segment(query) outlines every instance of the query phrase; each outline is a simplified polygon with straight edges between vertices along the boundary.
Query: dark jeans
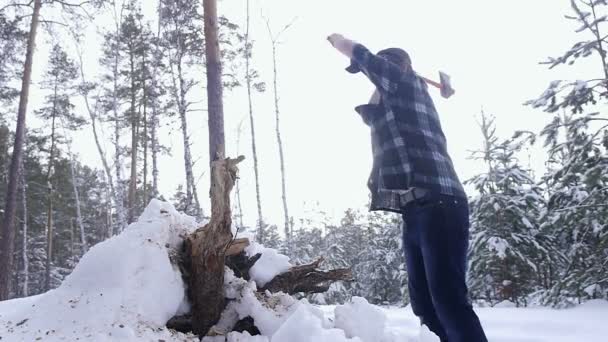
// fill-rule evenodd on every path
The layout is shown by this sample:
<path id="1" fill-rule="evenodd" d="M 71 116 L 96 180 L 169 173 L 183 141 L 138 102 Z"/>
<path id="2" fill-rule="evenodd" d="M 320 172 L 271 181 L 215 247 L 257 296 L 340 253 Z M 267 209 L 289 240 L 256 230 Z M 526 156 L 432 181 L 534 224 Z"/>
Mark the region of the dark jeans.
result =
<path id="1" fill-rule="evenodd" d="M 479 320 L 468 299 L 468 291 L 465 278 L 469 230 L 469 212 L 467 200 L 463 198 L 429 193 L 423 197 L 408 203 L 403 210 L 404 217 L 403 240 L 409 281 L 408 286 L 413 311 L 421 320 L 432 331 L 444 342 L 488 342 Z"/>

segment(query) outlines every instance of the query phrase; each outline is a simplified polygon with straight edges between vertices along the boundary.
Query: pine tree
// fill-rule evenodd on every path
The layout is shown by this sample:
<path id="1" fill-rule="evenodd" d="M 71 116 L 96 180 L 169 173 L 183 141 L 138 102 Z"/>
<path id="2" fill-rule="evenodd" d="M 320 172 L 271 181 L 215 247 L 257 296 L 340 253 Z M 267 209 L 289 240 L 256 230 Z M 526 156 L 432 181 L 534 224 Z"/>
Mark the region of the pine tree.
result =
<path id="1" fill-rule="evenodd" d="M 549 171 L 544 177 L 549 199 L 546 225 L 553 228 L 565 257 L 552 270 L 554 281 L 550 282 L 550 290 L 545 298 L 547 302 L 557 305 L 593 298 L 608 298 L 608 279 L 604 276 L 608 271 L 608 265 L 604 262 L 608 257 L 608 228 L 606 220 L 607 178 L 608 119 L 599 110 L 600 105 L 604 105 L 608 96 L 608 65 L 606 60 L 608 39 L 605 33 L 605 26 L 608 21 L 605 15 L 608 9 L 608 4 L 605 0 L 593 1 L 571 0 L 572 14 L 566 18 L 581 25 L 577 32 L 586 37 L 560 56 L 544 62 L 551 68 L 563 65 L 578 65 L 584 62 L 597 66 L 596 72 L 597 76 L 587 80 L 563 81 L 554 81 L 538 99 L 527 102 L 532 106 L 553 114 L 553 119 L 541 133 L 549 150 Z"/>
<path id="2" fill-rule="evenodd" d="M 202 214 L 193 170 L 194 164 L 191 151 L 191 143 L 187 115 L 192 109 L 192 104 L 189 96 L 194 88 L 199 82 L 192 72 L 188 72 L 192 66 L 202 66 L 204 59 L 204 49 L 202 16 L 199 12 L 200 5 L 197 1 L 187 0 L 160 0 L 160 20 L 162 29 L 163 45 L 167 53 L 171 82 L 170 91 L 172 95 L 174 108 L 179 117 L 183 143 L 186 181 L 186 196 L 185 211 L 191 215 L 200 218 Z"/>
<path id="3" fill-rule="evenodd" d="M 50 123 L 47 170 L 46 174 L 47 196 L 47 255 L 45 285 L 47 290 L 50 289 L 51 264 L 53 257 L 53 239 L 54 235 L 53 218 L 54 211 L 53 206 L 54 195 L 53 178 L 55 172 L 54 167 L 60 144 L 64 138 L 60 131 L 61 126 L 70 129 L 76 129 L 84 123 L 83 119 L 75 115 L 71 97 L 77 77 L 77 70 L 75 65 L 59 45 L 53 45 L 49 60 L 49 69 L 42 84 L 42 89 L 51 92 L 46 98 L 45 106 L 36 112 L 38 116 Z"/>
<path id="4" fill-rule="evenodd" d="M 518 133 L 511 139 L 500 143 L 495 133 L 494 119 L 482 114 L 481 128 L 484 139 L 484 148 L 473 153 L 473 158 L 484 161 L 488 170 L 466 182 L 475 186 L 478 194 L 471 202 L 471 241 L 469 259 L 469 279 L 471 295 L 474 299 L 487 301 L 491 304 L 505 300 L 509 300 L 519 305 L 527 305 L 527 295 L 540 289 L 540 279 L 545 270 L 546 261 L 555 258 L 556 248 L 551 230 L 541 227 L 541 218 L 544 213 L 545 201 L 542 195 L 542 189 L 536 185 L 529 171 L 521 167 L 517 158 L 518 154 L 526 144 L 533 140 L 534 136 L 524 133 Z"/>

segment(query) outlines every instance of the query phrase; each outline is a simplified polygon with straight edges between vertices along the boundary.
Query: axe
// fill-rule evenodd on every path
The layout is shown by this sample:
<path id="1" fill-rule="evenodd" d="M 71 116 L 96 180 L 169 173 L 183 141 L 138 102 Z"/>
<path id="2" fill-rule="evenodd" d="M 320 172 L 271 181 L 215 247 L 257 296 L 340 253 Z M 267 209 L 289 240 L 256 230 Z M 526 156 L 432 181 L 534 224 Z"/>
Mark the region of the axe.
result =
<path id="1" fill-rule="evenodd" d="M 439 89 L 440 89 L 441 96 L 447 99 L 455 93 L 455 90 L 452 88 L 450 80 L 450 76 L 445 73 L 440 71 L 439 74 L 440 78 L 440 82 L 439 83 L 437 82 L 424 77 L 421 77 L 425 82 Z"/>

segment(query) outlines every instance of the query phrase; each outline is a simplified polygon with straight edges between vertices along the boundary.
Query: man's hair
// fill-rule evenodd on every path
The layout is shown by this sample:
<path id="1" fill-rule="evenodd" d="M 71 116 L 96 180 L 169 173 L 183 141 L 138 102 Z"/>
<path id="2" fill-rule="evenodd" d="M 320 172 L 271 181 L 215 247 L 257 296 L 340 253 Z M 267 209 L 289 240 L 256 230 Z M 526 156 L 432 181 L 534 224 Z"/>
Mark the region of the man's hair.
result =
<path id="1" fill-rule="evenodd" d="M 377 53 L 377 56 L 384 58 L 394 64 L 400 67 L 401 69 L 406 71 L 412 68 L 411 65 L 412 64 L 411 59 L 409 55 L 405 50 L 398 48 L 388 48 L 382 50 Z M 357 73 L 361 71 L 357 63 L 353 60 L 351 60 L 351 64 L 345 69 L 352 74 Z"/>
<path id="2" fill-rule="evenodd" d="M 405 70 L 411 68 L 411 63 L 412 65 L 411 59 L 409 55 L 405 50 L 398 48 L 388 48 L 378 52 L 377 55 L 386 59 L 392 63 L 395 64 Z"/>

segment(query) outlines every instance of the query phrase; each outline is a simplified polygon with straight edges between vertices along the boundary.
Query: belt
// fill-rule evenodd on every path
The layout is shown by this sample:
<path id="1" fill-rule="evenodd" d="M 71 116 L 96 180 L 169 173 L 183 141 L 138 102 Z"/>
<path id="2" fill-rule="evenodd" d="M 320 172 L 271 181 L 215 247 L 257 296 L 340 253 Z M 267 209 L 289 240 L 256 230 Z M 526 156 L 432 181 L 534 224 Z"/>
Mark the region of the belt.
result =
<path id="1" fill-rule="evenodd" d="M 402 204 L 403 205 L 404 205 L 421 198 L 422 198 L 429 193 L 426 189 L 418 188 L 414 188 L 400 195 L 400 200 Z"/>

